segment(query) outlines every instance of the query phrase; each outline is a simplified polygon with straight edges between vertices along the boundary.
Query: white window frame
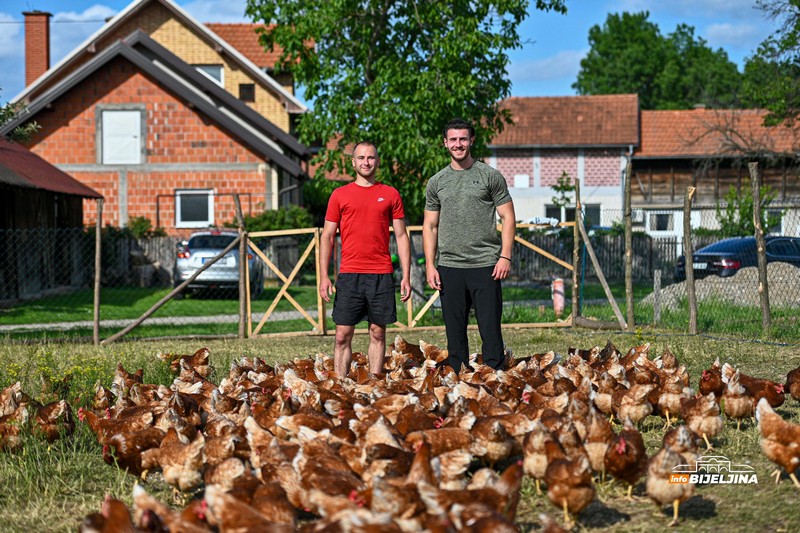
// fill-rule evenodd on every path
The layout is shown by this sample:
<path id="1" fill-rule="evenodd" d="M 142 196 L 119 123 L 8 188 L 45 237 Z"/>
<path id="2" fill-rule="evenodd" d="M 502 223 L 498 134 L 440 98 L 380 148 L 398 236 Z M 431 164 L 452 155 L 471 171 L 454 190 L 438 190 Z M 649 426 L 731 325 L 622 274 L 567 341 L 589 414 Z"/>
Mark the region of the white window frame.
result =
<path id="1" fill-rule="evenodd" d="M 214 226 L 215 215 L 214 210 L 214 198 L 215 194 L 213 189 L 175 189 L 175 228 L 204 228 Z M 207 220 L 201 221 L 185 221 L 181 219 L 181 200 L 182 196 L 189 196 L 191 195 L 196 196 L 203 195 L 207 195 L 208 205 L 208 211 L 209 215 Z"/>
<path id="2" fill-rule="evenodd" d="M 143 105 L 101 105 L 96 108 L 96 131 L 97 163 L 103 165 L 140 165 L 146 162 L 145 152 L 146 130 L 146 111 Z M 122 113 L 132 116 L 136 116 L 138 121 L 132 134 L 137 143 L 136 155 L 131 157 L 123 157 L 113 158 L 108 153 L 108 148 L 111 141 L 109 134 L 110 126 L 107 122 L 114 113 Z M 122 138 L 118 134 L 116 138 Z"/>
<path id="3" fill-rule="evenodd" d="M 199 72 L 215 83 L 224 88 L 225 86 L 224 65 L 220 64 L 194 64 L 193 67 Z M 219 80 L 210 74 L 204 69 L 206 67 L 218 67 L 220 76 Z"/>

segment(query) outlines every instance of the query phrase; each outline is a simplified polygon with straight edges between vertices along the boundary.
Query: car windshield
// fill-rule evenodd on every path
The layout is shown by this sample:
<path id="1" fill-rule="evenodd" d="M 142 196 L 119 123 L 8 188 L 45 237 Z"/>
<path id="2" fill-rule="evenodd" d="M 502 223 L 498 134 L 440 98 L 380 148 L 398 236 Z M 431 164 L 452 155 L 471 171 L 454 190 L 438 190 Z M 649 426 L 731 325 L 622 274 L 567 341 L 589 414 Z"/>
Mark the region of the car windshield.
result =
<path id="1" fill-rule="evenodd" d="M 223 249 L 229 245 L 236 237 L 233 235 L 199 235 L 191 238 L 189 242 L 189 249 Z"/>

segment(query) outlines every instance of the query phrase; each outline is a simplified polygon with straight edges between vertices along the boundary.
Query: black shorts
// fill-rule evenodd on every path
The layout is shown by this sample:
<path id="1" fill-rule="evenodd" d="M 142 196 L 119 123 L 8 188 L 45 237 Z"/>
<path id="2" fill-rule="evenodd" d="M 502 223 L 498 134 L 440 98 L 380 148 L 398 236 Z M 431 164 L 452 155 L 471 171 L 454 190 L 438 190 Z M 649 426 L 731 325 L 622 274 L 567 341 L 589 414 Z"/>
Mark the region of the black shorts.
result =
<path id="1" fill-rule="evenodd" d="M 392 274 L 372 274 L 340 273 L 337 278 L 332 317 L 334 322 L 338 325 L 354 325 L 366 319 L 372 324 L 383 325 L 391 324 L 397 321 L 394 280 Z"/>

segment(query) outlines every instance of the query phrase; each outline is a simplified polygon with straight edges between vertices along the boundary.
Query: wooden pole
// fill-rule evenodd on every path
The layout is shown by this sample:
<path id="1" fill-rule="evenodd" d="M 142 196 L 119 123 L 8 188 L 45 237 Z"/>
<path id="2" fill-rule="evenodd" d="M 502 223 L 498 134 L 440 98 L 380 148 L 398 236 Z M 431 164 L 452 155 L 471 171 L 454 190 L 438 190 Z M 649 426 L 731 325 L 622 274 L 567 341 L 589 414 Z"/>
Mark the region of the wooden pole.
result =
<path id="1" fill-rule="evenodd" d="M 578 294 L 580 289 L 579 284 L 578 277 L 580 269 L 580 236 L 579 223 L 581 216 L 580 182 L 576 177 L 575 182 L 575 224 L 573 230 L 573 260 L 572 283 L 572 309 L 573 325 L 579 316 L 578 301 Z"/>
<path id="2" fill-rule="evenodd" d="M 769 292 L 767 272 L 766 248 L 762 223 L 760 199 L 760 178 L 757 161 L 748 165 L 751 178 L 753 203 L 754 230 L 757 247 L 757 256 L 759 280 L 758 288 L 762 315 L 762 332 L 765 337 L 770 337 L 771 331 L 771 313 L 769 301 Z"/>
<path id="3" fill-rule="evenodd" d="M 653 319 L 654 325 L 658 325 L 660 321 L 661 317 L 661 297 L 660 293 L 661 287 L 661 281 L 662 273 L 660 269 L 656 269 L 654 272 L 653 282 L 654 280 L 653 293 L 654 298 L 653 305 L 653 311 L 654 315 Z"/>
<path id="4" fill-rule="evenodd" d="M 693 262 L 693 249 L 691 225 L 691 206 L 693 197 L 696 191 L 696 187 L 688 187 L 684 198 L 683 219 L 684 236 L 683 237 L 685 264 L 685 271 L 686 277 L 685 284 L 689 309 L 689 331 L 692 335 L 697 333 L 697 304 L 694 279 Z"/>
<path id="5" fill-rule="evenodd" d="M 316 283 L 315 287 L 319 288 L 321 281 L 321 232 L 321 228 L 316 228 L 316 231 L 314 235 L 315 249 L 316 279 Z M 327 322 L 325 302 L 322 297 L 319 290 L 316 290 L 317 296 L 318 328 L 322 335 L 327 335 Z"/>
<path id="6" fill-rule="evenodd" d="M 195 272 L 191 277 L 183 282 L 155 304 L 138 319 L 119 332 L 102 341 L 101 345 L 108 344 L 117 340 L 137 327 L 168 301 L 187 287 L 191 283 L 203 272 L 209 268 L 239 244 L 240 238 L 238 235 L 223 251 L 209 261 L 205 262 L 202 267 Z"/>
<path id="7" fill-rule="evenodd" d="M 631 183 L 632 163 L 629 158 L 627 163 L 625 175 L 624 204 L 625 238 L 625 278 L 627 328 L 629 332 L 635 328 L 633 282 L 632 277 L 632 230 L 631 207 Z"/>
<path id="8" fill-rule="evenodd" d="M 238 338 L 242 339 L 246 338 L 247 330 L 246 331 L 249 302 L 249 273 L 247 256 L 248 242 L 247 235 L 244 228 L 244 224 L 239 195 L 234 193 L 233 198 L 235 209 L 235 214 L 239 236 L 239 248 L 238 252 L 239 258 L 239 317 Z"/>
<path id="9" fill-rule="evenodd" d="M 93 342 L 96 346 L 100 344 L 99 332 L 100 318 L 100 299 L 101 287 L 102 265 L 102 215 L 104 202 L 104 198 L 98 198 L 96 204 L 96 210 L 95 263 L 94 294 L 93 307 Z"/>
<path id="10" fill-rule="evenodd" d="M 583 221 L 579 219 L 576 222 L 580 229 L 581 234 L 583 238 L 589 255 L 594 267 L 599 280 L 611 305 L 619 324 L 621 330 L 626 330 L 627 326 L 620 310 L 610 290 L 594 251 L 585 228 Z"/>

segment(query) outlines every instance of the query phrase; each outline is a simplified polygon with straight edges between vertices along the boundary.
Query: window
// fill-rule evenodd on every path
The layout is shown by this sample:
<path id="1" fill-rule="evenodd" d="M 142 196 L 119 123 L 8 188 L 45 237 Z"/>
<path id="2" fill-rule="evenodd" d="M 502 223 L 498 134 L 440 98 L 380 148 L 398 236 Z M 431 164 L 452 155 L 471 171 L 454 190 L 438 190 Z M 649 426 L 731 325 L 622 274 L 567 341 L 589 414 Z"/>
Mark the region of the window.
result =
<path id="1" fill-rule="evenodd" d="M 528 174 L 519 174 L 514 176 L 513 183 L 513 188 L 530 188 L 530 178 Z"/>
<path id="2" fill-rule="evenodd" d="M 545 205 L 545 216 L 548 218 L 555 218 L 562 222 L 571 222 L 575 220 L 575 206 L 570 206 L 564 207 L 563 212 L 561 207 L 553 205 Z M 601 208 L 600 204 L 584 204 L 584 224 L 587 228 L 598 225 L 600 222 Z"/>
<path id="3" fill-rule="evenodd" d="M 143 160 L 143 151 L 144 141 L 142 131 L 142 111 L 138 109 L 105 109 L 100 111 L 101 115 L 100 122 L 100 162 L 107 165 L 118 164 L 141 164 Z"/>
<path id="4" fill-rule="evenodd" d="M 214 195 L 213 190 L 177 190 L 175 194 L 175 207 L 176 219 L 175 226 L 179 228 L 193 228 L 214 226 Z"/>
<path id="5" fill-rule="evenodd" d="M 246 84 L 239 84 L 239 99 L 244 102 L 255 102 L 255 85 L 251 83 Z"/>
<path id="6" fill-rule="evenodd" d="M 224 73 L 222 65 L 212 64 L 207 65 L 193 65 L 198 71 L 206 76 L 219 85 L 224 87 Z"/>
<path id="7" fill-rule="evenodd" d="M 649 216 L 649 227 L 650 231 L 672 231 L 674 228 L 674 223 L 673 221 L 674 217 L 672 213 L 651 213 Z"/>
<path id="8" fill-rule="evenodd" d="M 782 228 L 783 211 L 779 209 L 767 209 L 767 217 L 768 221 L 775 224 L 768 228 L 768 233 L 771 234 L 780 235 L 783 233 Z"/>

